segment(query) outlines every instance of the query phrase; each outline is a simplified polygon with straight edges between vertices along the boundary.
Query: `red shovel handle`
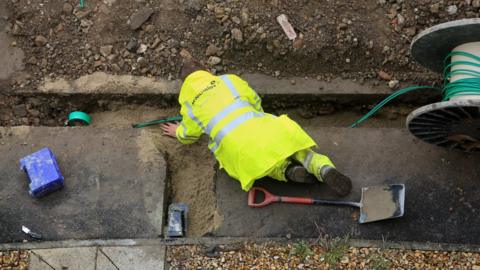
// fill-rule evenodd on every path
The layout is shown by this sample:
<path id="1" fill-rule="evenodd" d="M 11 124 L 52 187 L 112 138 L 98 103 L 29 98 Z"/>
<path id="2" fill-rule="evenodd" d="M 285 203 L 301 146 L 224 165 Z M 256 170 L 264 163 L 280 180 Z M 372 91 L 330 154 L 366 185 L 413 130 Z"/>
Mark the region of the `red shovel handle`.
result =
<path id="1" fill-rule="evenodd" d="M 248 194 L 248 206 L 251 207 L 260 208 L 268 205 L 272 203 L 280 200 L 280 198 L 270 193 L 266 190 L 262 188 L 256 187 L 252 187 L 254 188 L 251 188 Z M 265 194 L 264 195 L 264 200 L 260 202 L 255 202 L 255 200 L 257 192 Z"/>
<path id="2" fill-rule="evenodd" d="M 278 196 L 270 193 L 266 190 L 262 188 L 256 187 L 252 187 L 254 188 L 251 188 L 248 194 L 248 206 L 253 207 L 259 208 L 264 207 L 270 204 L 275 202 L 279 202 L 299 204 L 314 204 L 313 199 L 309 198 L 296 197 Z M 255 202 L 255 198 L 258 191 L 264 193 L 264 200 L 260 202 Z"/>

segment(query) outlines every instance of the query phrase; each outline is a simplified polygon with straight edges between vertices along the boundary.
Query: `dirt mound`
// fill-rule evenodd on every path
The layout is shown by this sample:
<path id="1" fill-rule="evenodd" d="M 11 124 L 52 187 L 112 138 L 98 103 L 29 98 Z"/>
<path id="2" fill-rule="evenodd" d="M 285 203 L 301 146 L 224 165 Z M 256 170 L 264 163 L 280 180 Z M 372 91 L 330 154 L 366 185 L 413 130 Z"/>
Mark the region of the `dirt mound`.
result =
<path id="1" fill-rule="evenodd" d="M 128 74 L 176 78 L 180 63 L 178 55 L 181 49 L 186 48 L 197 58 L 217 72 L 258 72 L 276 76 L 287 76 L 294 75 L 318 77 L 324 79 L 340 76 L 361 79 L 376 78 L 379 70 L 384 70 L 398 79 L 430 79 L 430 75 L 411 61 L 408 47 L 413 36 L 423 29 L 437 23 L 455 19 L 479 16 L 480 3 L 476 0 L 443 2 L 435 0 L 409 1 L 376 0 L 354 1 L 283 1 L 279 0 L 263 1 L 163 0 L 159 1 L 109 0 L 87 0 L 85 8 L 78 8 L 78 1 L 53 0 L 48 2 L 41 0 L 11 0 L 10 5 L 9 32 L 16 37 L 17 43 L 26 53 L 26 67 L 33 77 L 25 79 L 34 84 L 22 83 L 28 87 L 34 87 L 42 77 L 78 77 L 98 70 L 116 74 Z M 286 14 L 298 35 L 295 41 L 288 40 L 275 18 L 282 13 Z M 145 8 L 153 10 L 153 15 L 138 19 L 137 11 Z M 133 31 L 130 22 L 146 21 L 137 29 Z"/>

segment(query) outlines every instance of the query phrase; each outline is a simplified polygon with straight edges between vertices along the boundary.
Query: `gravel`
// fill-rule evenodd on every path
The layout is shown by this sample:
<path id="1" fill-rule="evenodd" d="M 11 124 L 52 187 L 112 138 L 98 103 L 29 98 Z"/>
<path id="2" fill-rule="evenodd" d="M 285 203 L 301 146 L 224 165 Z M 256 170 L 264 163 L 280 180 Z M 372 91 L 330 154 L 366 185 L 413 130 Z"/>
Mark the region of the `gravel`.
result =
<path id="1" fill-rule="evenodd" d="M 235 247 L 223 246 L 208 247 L 194 246 L 173 246 L 168 248 L 167 259 L 171 270 L 182 269 L 266 269 L 276 270 L 281 269 L 480 269 L 480 254 L 467 252 L 449 252 L 368 248 L 345 247 L 344 249 L 337 247 L 327 249 L 320 246 L 310 246 L 304 243 L 280 244 L 268 243 L 266 244 L 247 244 Z M 306 248 L 303 253 L 297 251 Z"/>
<path id="2" fill-rule="evenodd" d="M 29 256 L 28 251 L 22 250 L 24 251 L 13 250 L 15 251 L 0 251 L 0 270 L 24 270 L 28 269 L 28 258 Z"/>

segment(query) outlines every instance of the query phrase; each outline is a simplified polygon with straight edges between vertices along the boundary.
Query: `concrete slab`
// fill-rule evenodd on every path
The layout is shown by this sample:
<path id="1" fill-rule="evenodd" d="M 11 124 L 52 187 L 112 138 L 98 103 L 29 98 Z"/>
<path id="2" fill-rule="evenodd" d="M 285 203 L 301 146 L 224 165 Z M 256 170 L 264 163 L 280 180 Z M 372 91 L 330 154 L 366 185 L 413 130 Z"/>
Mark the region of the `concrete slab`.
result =
<path id="1" fill-rule="evenodd" d="M 477 244 L 480 240 L 480 227 L 473 225 L 479 223 L 480 194 L 477 190 L 480 171 L 478 165 L 480 161 L 480 155 L 451 152 L 419 141 L 402 129 L 333 128 L 306 129 L 318 143 L 320 151 L 329 155 L 339 168 L 354 179 L 353 192 L 347 199 L 360 201 L 360 187 L 403 182 L 406 186 L 406 203 L 405 214 L 403 218 L 361 225 L 357 224 L 358 210 L 346 207 L 289 205 L 283 204 L 271 205 L 261 209 L 247 208 L 247 194 L 241 190 L 237 181 L 230 179 L 224 172 L 219 172 L 216 182 L 217 209 L 222 221 L 214 232 L 215 236 L 239 236 L 262 237 L 283 236 L 290 234 L 294 237 L 315 237 L 322 233 L 337 235 L 350 234 L 353 238 L 378 240 L 405 241 L 469 244 Z M 261 180 L 258 184 L 279 195 L 306 196 L 334 199 L 332 192 L 326 186 L 319 184 L 313 186 L 278 183 L 272 180 Z"/>
<path id="2" fill-rule="evenodd" d="M 0 242 L 22 241 L 29 238 L 21 232 L 21 226 L 25 225 L 32 230 L 42 234 L 45 240 L 139 238 L 155 238 L 162 234 L 166 169 L 166 163 L 145 130 L 126 129 L 122 130 L 113 130 L 90 128 L 74 128 L 16 127 L 14 128 L 0 128 L 0 152 L 2 156 L 0 163 L 0 217 Z M 19 169 L 19 159 L 45 146 L 50 147 L 56 156 L 65 179 L 65 189 L 36 200 L 28 195 L 27 175 Z"/>
<path id="3" fill-rule="evenodd" d="M 54 268 L 53 268 L 44 261 L 37 255 L 33 253 L 31 253 L 29 257 L 29 265 L 28 269 L 33 270 L 54 270 Z"/>
<path id="4" fill-rule="evenodd" d="M 134 270 L 138 269 L 147 270 L 164 270 L 165 254 L 166 249 L 165 246 L 138 246 L 136 247 L 103 247 L 99 249 L 100 253 L 108 258 L 111 263 L 118 269 L 127 270 Z M 100 261 L 97 261 L 97 269 L 110 269 L 101 267 Z"/>
<path id="5" fill-rule="evenodd" d="M 109 258 L 102 252 L 98 252 L 97 255 L 96 266 L 97 264 L 97 269 L 108 270 L 118 270 L 117 266 L 115 265 L 113 261 Z"/>
<path id="6" fill-rule="evenodd" d="M 31 259 L 29 265 L 30 270 L 60 269 L 77 270 L 95 270 L 97 251 L 97 247 L 83 247 L 81 248 L 69 248 L 47 249 L 33 250 L 31 254 Z"/>

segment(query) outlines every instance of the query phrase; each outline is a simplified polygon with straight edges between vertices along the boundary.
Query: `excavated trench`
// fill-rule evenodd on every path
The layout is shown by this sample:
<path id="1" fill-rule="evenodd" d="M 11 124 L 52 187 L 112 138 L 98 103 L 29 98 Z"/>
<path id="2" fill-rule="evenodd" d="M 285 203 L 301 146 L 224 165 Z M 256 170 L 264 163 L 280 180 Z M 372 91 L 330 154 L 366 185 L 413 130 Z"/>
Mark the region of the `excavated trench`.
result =
<path id="1" fill-rule="evenodd" d="M 131 128 L 131 124 L 178 114 L 179 107 L 176 100 L 176 95 L 127 95 L 93 94 L 58 95 L 52 94 L 25 94 L 5 97 L 4 101 L 8 101 L 7 105 L 0 106 L 1 116 L 1 126 L 31 125 L 36 126 L 64 126 L 69 112 L 79 110 L 89 113 L 92 118 L 92 124 L 88 128 Z M 181 145 L 173 139 L 163 136 L 158 126 L 145 128 L 155 139 L 157 147 L 165 156 L 168 162 L 167 206 L 172 202 L 185 202 L 189 207 L 189 236 L 201 236 L 213 231 L 222 220 L 216 212 L 215 191 L 215 175 L 218 170 L 216 162 L 207 147 L 205 138 L 195 145 Z M 277 114 L 287 114 L 303 127 L 346 127 L 365 113 L 380 97 L 353 96 L 349 97 L 325 97 L 302 95 L 262 96 L 265 111 Z M 410 111 L 427 101 L 410 97 L 410 101 L 400 100 L 385 108 L 375 117 L 364 123 L 361 127 L 388 127 L 403 128 L 406 116 Z"/>

